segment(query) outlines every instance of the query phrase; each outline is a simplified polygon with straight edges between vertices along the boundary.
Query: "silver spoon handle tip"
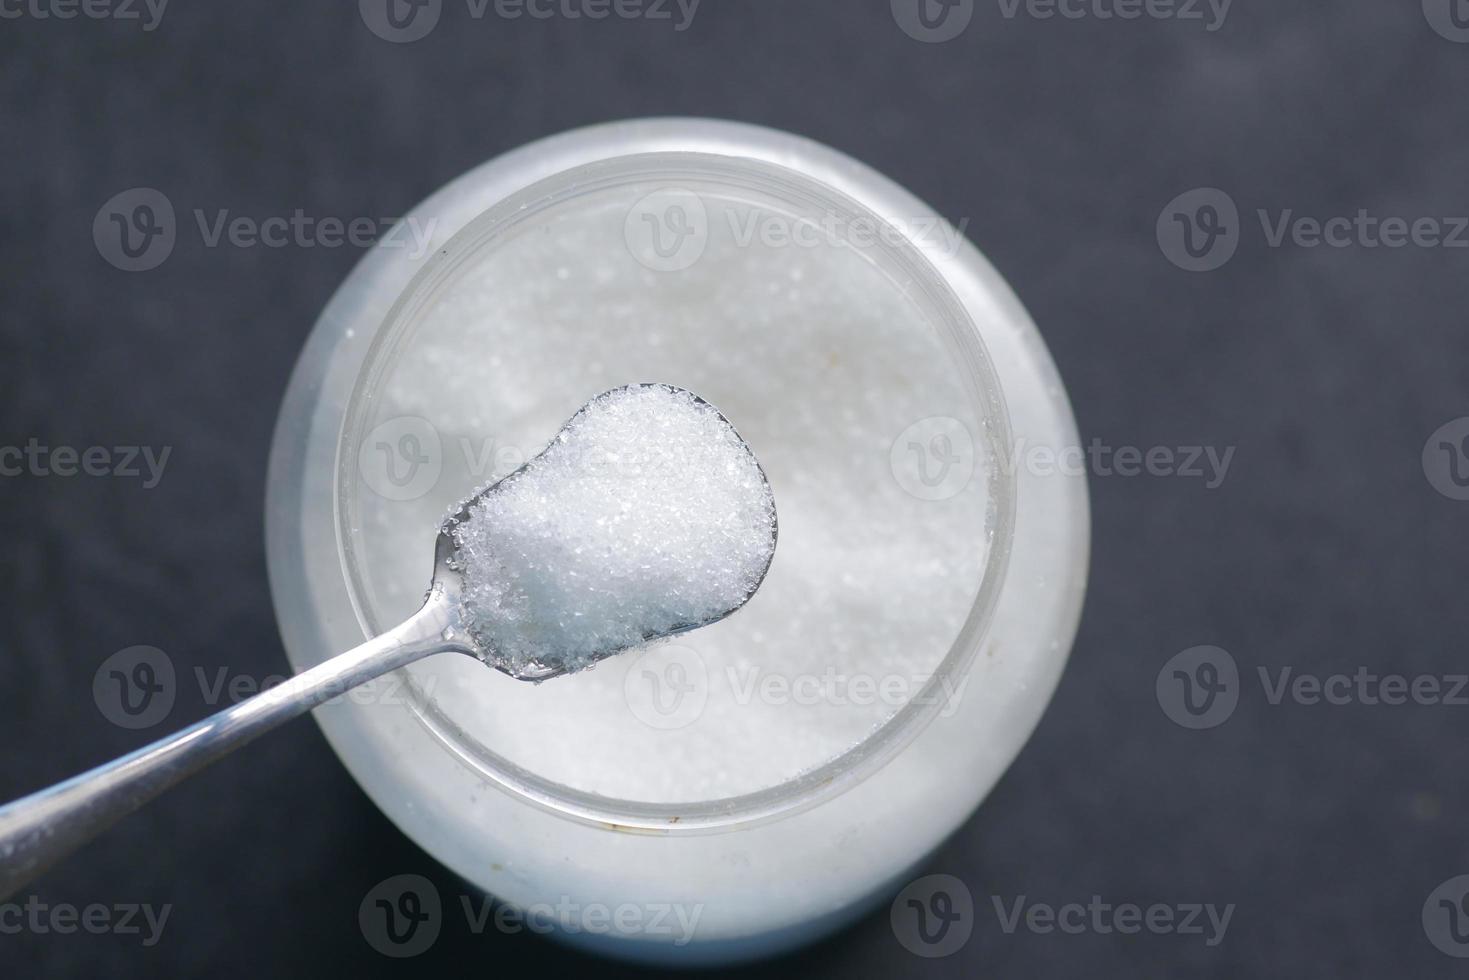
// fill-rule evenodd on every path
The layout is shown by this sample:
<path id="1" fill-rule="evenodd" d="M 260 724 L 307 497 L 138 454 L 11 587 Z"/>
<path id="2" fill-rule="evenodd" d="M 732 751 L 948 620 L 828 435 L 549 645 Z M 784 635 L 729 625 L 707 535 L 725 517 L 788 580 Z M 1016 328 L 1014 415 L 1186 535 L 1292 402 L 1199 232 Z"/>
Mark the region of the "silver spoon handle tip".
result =
<path id="1" fill-rule="evenodd" d="M 56 785 L 0 807 L 0 900 L 4 900 L 107 828 L 185 778 L 276 727 L 367 682 L 431 654 L 462 649 L 444 637 L 452 623 L 449 604 L 436 592 L 419 612 L 400 626 L 251 698 L 234 705 L 176 733 Z"/>

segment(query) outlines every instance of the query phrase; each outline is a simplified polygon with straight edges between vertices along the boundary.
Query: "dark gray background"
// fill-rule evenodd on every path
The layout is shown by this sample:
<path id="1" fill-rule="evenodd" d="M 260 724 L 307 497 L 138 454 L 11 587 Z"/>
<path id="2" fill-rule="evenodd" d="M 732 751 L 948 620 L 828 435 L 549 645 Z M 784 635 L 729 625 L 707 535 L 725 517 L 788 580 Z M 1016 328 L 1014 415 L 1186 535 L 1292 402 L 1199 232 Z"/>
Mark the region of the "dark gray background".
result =
<path id="1" fill-rule="evenodd" d="M 787 129 L 827 142 L 883 170 L 968 229 L 1033 311 L 1068 383 L 1084 435 L 1116 445 L 1237 447 L 1222 487 L 1179 478 L 1095 478 L 1093 582 L 1072 664 L 1038 733 L 980 812 L 918 872 L 958 875 L 980 908 L 974 938 L 953 958 L 921 961 L 897 944 L 885 909 L 828 942 L 758 971 L 793 975 L 1044 976 L 1435 976 L 1466 969 L 1431 946 L 1419 917 L 1430 891 L 1469 868 L 1464 707 L 1269 704 L 1255 669 L 1448 675 L 1465 669 L 1468 505 L 1435 492 L 1419 458 L 1430 433 L 1469 412 L 1465 250 L 1268 247 L 1255 211 L 1418 218 L 1469 215 L 1469 47 L 1436 34 L 1416 1 L 1238 2 L 1215 33 L 1197 21 L 1006 18 L 997 0 L 980 0 L 966 33 L 941 46 L 909 39 L 883 0 L 707 0 L 685 33 L 666 22 L 470 19 L 464 0 L 447 0 L 439 29 L 415 44 L 390 45 L 367 30 L 354 3 L 252 4 L 174 0 L 155 31 L 119 20 L 0 19 L 0 275 L 0 445 L 172 446 L 170 466 L 156 490 L 122 478 L 0 479 L 0 745 L 0 797 L 17 796 L 136 746 L 146 737 L 109 724 L 90 697 L 94 671 L 114 650 L 151 643 L 179 665 L 263 677 L 285 669 L 266 588 L 261 526 L 263 470 L 278 402 L 313 319 L 361 252 L 351 248 L 205 248 L 187 217 L 194 207 L 243 215 L 394 216 L 482 160 L 535 138 L 596 121 L 657 114 L 717 115 Z M 454 916 L 431 953 L 403 965 L 367 946 L 355 915 L 366 890 L 392 873 L 423 872 L 454 897 L 459 883 L 395 831 L 358 790 L 311 723 L 296 723 L 175 791 L 35 885 L 47 903 L 173 903 L 172 918 L 155 948 L 123 936 L 0 935 L 0 971 L 7 976 L 214 976 L 621 971 L 525 936 L 473 935 Z M 1211 949 L 1198 936 L 1003 934 L 988 896 L 1059 903 L 1236 903 L 1226 941 Z M 1223 727 L 1196 733 L 1170 723 L 1155 697 L 1155 678 L 1169 657 L 1201 643 L 1228 648 L 1243 673 L 1241 705 Z M 93 246 L 92 219 L 112 195 L 138 185 L 162 190 L 185 217 L 174 254 L 149 273 L 118 272 Z M 1239 254 L 1213 273 L 1181 272 L 1160 250 L 1154 224 L 1170 199 L 1195 187 L 1220 187 L 1240 206 Z M 185 684 L 173 720 L 203 714 L 203 698 Z"/>

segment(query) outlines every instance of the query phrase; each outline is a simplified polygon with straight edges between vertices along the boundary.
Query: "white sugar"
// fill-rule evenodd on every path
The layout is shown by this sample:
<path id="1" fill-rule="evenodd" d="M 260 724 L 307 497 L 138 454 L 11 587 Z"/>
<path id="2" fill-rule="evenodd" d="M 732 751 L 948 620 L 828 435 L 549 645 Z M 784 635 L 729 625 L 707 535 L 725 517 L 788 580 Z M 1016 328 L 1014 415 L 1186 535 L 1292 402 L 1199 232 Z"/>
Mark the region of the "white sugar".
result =
<path id="1" fill-rule="evenodd" d="M 536 666 L 580 670 L 644 640 L 716 621 L 743 605 L 759 587 L 776 548 L 776 515 L 770 488 L 751 451 L 724 416 L 689 392 L 664 385 L 638 385 L 609 391 L 580 411 L 541 455 L 484 494 L 454 531 L 465 583 L 461 606 L 467 625 L 493 664 L 517 673 Z"/>
<path id="2" fill-rule="evenodd" d="M 442 472 L 424 496 L 404 501 L 365 495 L 362 549 L 368 603 L 381 624 L 398 623 L 419 608 L 432 565 L 425 547 L 446 510 L 530 460 L 593 393 L 646 380 L 666 381 L 696 391 L 729 417 L 759 459 L 780 508 L 780 553 L 755 598 L 735 615 L 708 627 L 541 685 L 522 683 L 463 656 L 434 657 L 410 668 L 463 739 L 542 778 L 583 792 L 656 803 L 715 799 L 770 788 L 845 753 L 902 709 L 947 654 L 973 606 L 988 552 L 985 461 L 944 500 L 925 499 L 904 489 L 947 472 L 934 452 L 916 453 L 904 431 L 925 418 L 952 417 L 977 436 L 982 431 L 955 362 L 906 295 L 853 248 L 777 246 L 743 233 L 761 215 L 746 203 L 707 196 L 709 237 L 699 261 L 674 273 L 647 269 L 627 247 L 626 218 L 646 189 L 632 188 L 579 198 L 575 208 L 505 241 L 445 288 L 385 383 L 380 419 L 423 418 L 439 436 L 423 453 L 442 461 Z"/>

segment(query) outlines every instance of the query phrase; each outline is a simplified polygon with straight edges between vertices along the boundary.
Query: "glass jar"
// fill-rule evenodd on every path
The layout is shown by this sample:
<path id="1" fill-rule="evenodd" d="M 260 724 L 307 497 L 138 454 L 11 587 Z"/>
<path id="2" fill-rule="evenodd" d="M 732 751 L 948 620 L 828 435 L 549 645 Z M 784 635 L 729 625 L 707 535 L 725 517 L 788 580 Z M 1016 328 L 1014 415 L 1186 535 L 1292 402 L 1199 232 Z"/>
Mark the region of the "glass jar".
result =
<path id="1" fill-rule="evenodd" d="M 353 646 L 413 612 L 428 582 L 435 524 L 451 505 L 525 461 L 584 400 L 618 384 L 662 380 L 703 394 L 737 425 L 770 475 L 783 527 L 775 565 L 756 599 L 727 623 L 538 687 L 517 684 L 461 656 L 432 657 L 365 695 L 316 712 L 329 741 L 370 796 L 407 835 L 467 881 L 519 909 L 542 910 L 560 938 L 609 955 L 680 965 L 724 963 L 778 952 L 812 940 L 864 913 L 973 811 L 1023 745 L 1052 695 L 1075 634 L 1086 578 L 1089 519 L 1084 475 L 1027 462 L 1080 444 L 1062 386 L 1032 321 L 997 273 L 957 231 L 902 188 L 837 152 L 798 137 L 752 126 L 707 120 L 646 120 L 605 125 L 552 137 L 489 162 L 440 190 L 365 256 L 324 310 L 291 380 L 271 452 L 266 540 L 273 596 L 289 657 L 299 671 Z"/>

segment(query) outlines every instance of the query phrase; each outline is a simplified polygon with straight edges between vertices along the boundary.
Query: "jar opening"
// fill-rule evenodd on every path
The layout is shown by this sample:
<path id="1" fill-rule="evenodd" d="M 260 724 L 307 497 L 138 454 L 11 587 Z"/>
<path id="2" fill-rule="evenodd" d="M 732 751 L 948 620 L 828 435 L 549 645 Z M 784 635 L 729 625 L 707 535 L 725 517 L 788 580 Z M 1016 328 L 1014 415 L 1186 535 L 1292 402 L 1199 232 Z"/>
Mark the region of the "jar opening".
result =
<path id="1" fill-rule="evenodd" d="M 678 293 L 694 268 L 725 255 L 731 270 L 772 248 L 785 249 L 791 271 L 813 256 L 844 256 L 837 261 L 888 285 L 894 304 L 905 304 L 942 350 L 965 407 L 949 416 L 970 440 L 971 488 L 941 500 L 943 480 L 905 488 L 910 497 L 938 488 L 928 504 L 984 510 L 964 517 L 974 531 L 975 575 L 953 642 L 934 654 L 936 663 L 866 735 L 778 783 L 744 792 L 670 801 L 627 798 L 553 777 L 488 744 L 458 704 L 459 690 L 434 689 L 435 673 L 407 672 L 405 687 L 413 714 L 444 748 L 487 781 L 548 810 L 585 823 L 628 832 L 679 833 L 727 830 L 799 811 L 838 794 L 880 768 L 943 711 L 975 660 L 1008 567 L 1014 508 L 1014 478 L 1004 465 L 1011 437 L 1003 396 L 975 324 L 925 253 L 943 245 L 936 215 L 880 215 L 829 186 L 770 162 L 717 154 L 677 152 L 617 156 L 556 174 L 520 191 L 471 221 L 430 259 L 384 317 L 349 401 L 338 450 L 335 509 L 342 570 L 364 637 L 392 626 L 416 599 L 412 586 L 383 576 L 385 499 L 419 508 L 465 497 L 485 476 L 536 452 L 532 437 L 477 446 L 451 464 L 455 405 L 452 373 L 437 387 L 422 383 L 432 368 L 449 372 L 442 349 L 426 342 L 448 323 L 477 318 L 553 323 L 544 307 L 561 282 L 588 277 L 587 296 L 615 305 L 617 295 L 596 292 L 595 269 L 550 267 L 530 242 L 581 233 L 578 216 L 612 201 L 622 220 L 620 262 L 642 283 L 674 302 L 696 302 Z M 943 421 L 934 415 L 893 426 L 879 461 L 935 446 L 958 457 Z M 487 353 L 508 359 L 502 378 L 524 373 L 558 376 L 557 358 L 577 359 L 581 353 L 542 345 Z M 385 482 L 368 463 L 385 446 L 387 453 L 427 462 L 433 486 L 421 468 L 397 468 Z M 879 384 L 884 352 L 868 350 L 851 376 Z M 755 434 L 784 432 L 778 410 L 759 416 L 750 408 Z M 420 592 L 428 582 L 432 529 L 415 528 L 422 549 Z M 539 396 L 532 388 L 501 388 L 506 412 Z M 847 384 L 840 405 L 859 413 L 869 391 Z M 842 444 L 827 448 L 833 473 L 840 473 Z M 738 415 L 730 416 L 760 455 L 762 447 Z M 609 377 L 609 381 L 687 381 L 679 377 Z M 546 276 L 546 291 L 510 286 Z M 464 426 L 499 428 L 501 421 L 467 418 Z M 437 440 L 439 460 L 424 449 L 428 439 Z M 639 363 L 662 364 L 650 349 Z M 782 336 L 784 322 L 773 324 L 767 335 Z M 403 365 L 417 364 L 414 384 Z M 742 298 L 723 294 L 726 306 Z"/>

